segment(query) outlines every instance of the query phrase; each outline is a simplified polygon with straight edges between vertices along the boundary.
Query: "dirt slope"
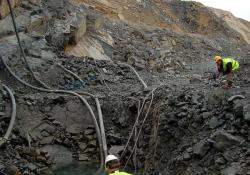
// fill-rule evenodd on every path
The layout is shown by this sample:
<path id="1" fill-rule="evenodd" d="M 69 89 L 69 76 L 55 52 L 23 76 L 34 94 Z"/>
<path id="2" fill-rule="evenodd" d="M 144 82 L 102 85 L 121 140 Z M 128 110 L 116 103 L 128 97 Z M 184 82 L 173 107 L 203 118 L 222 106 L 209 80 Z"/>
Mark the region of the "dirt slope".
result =
<path id="1" fill-rule="evenodd" d="M 88 4 L 97 10 L 100 11 L 110 17 L 114 18 L 116 17 L 129 23 L 140 25 L 146 25 L 150 27 L 159 27 L 163 29 L 171 29 L 177 32 L 196 33 L 204 35 L 213 36 L 217 33 L 223 35 L 229 36 L 236 39 L 244 41 L 249 42 L 249 22 L 238 19 L 228 12 L 220 10 L 213 9 L 211 10 L 200 3 L 194 2 L 182 2 L 178 0 L 174 1 L 148 0 L 124 0 L 126 1 L 118 0 L 95 0 L 91 1 L 87 0 L 71 0 L 72 2 Z M 238 28 L 236 26 L 237 24 Z"/>

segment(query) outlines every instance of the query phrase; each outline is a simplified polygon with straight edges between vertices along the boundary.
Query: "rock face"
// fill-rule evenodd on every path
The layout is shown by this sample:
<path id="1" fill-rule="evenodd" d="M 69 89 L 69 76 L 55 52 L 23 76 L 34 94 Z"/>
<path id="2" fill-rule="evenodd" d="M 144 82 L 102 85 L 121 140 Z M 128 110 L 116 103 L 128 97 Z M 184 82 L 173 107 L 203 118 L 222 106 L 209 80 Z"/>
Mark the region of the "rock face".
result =
<path id="1" fill-rule="evenodd" d="M 0 0 L 0 19 L 1 19 L 8 15 L 9 13 L 9 7 L 7 1 L 8 0 Z M 12 9 L 14 7 L 18 4 L 20 0 L 10 0 L 10 2 L 12 6 Z"/>
<path id="2" fill-rule="evenodd" d="M 71 44 L 76 45 L 81 38 L 82 38 L 86 31 L 86 16 L 84 12 L 83 11 L 80 13 L 72 13 L 67 19 L 63 20 L 56 20 L 51 27 L 49 31 L 49 35 L 47 36 L 47 40 L 52 44 L 55 46 L 64 47 L 69 44 Z"/>
<path id="3" fill-rule="evenodd" d="M 223 22 L 218 20 L 207 27 L 211 20 L 216 20 L 216 16 L 206 15 L 205 6 L 199 13 L 200 6 L 193 5 L 194 2 L 186 2 L 178 0 L 144 0 L 134 4 L 128 4 L 136 1 L 112 0 L 77 0 L 85 3 L 75 6 L 66 0 L 22 0 L 21 7 L 15 10 L 16 19 L 22 44 L 29 64 L 37 77 L 42 80 L 52 89 L 71 91 L 81 93 L 92 109 L 98 122 L 97 108 L 94 97 L 98 97 L 101 105 L 107 140 L 108 152 L 119 156 L 124 153 L 124 160 L 134 153 L 128 166 L 139 171 L 135 174 L 177 174 L 181 175 L 204 174 L 214 175 L 219 174 L 249 174 L 250 138 L 249 105 L 250 93 L 248 89 L 250 82 L 249 62 L 250 50 L 248 45 L 242 45 L 236 42 L 227 27 L 224 29 Z M 4 170 L 8 161 L 16 165 L 22 174 L 41 174 L 42 170 L 50 168 L 53 159 L 57 164 L 65 163 L 69 164 L 73 160 L 100 162 L 99 136 L 96 132 L 89 110 L 76 96 L 60 91 L 53 93 L 32 89 L 17 82 L 5 67 L 0 67 L 0 82 L 6 83 L 13 90 L 17 103 L 17 116 L 13 131 L 6 145 L 0 149 L 0 171 Z M 15 34 L 13 30 L 10 14 L 0 21 L 0 53 L 5 59 L 11 70 L 23 80 L 37 87 L 41 87 L 32 77 L 20 55 Z M 210 57 L 215 54 L 227 54 L 247 59 L 242 63 L 234 83 L 240 88 L 223 89 L 218 82 L 207 78 L 216 68 Z M 0 90 L 0 137 L 4 135 L 10 121 L 11 111 L 11 102 L 7 92 Z M 130 25 L 130 21 L 119 21 L 116 14 L 110 14 L 102 15 L 109 10 L 101 7 L 101 1 L 113 2 L 114 7 L 120 2 L 126 11 L 119 15 L 127 15 L 124 19 L 132 18 L 132 23 L 135 19 L 138 25 Z M 144 89 L 132 71 L 127 67 L 119 66 L 118 62 L 126 62 L 132 65 L 149 87 Z M 64 51 L 64 44 L 74 47 L 82 46 L 78 51 L 86 53 L 80 56 L 66 56 Z M 141 25 L 140 21 L 157 18 L 161 14 L 161 21 L 152 20 L 149 24 L 162 24 L 162 26 L 155 25 Z M 235 99 L 229 103 L 228 98 L 236 94 L 243 94 L 246 99 Z M 141 10 L 139 15 L 147 13 L 142 20 L 134 13 L 128 14 L 134 10 Z M 58 66 L 58 63 L 80 77 L 81 81 L 75 76 Z M 170 25 L 176 25 L 173 30 L 164 30 Z M 85 4 L 99 2 L 92 7 Z M 102 16 L 100 25 L 95 20 Z M 180 18 L 172 18 L 174 14 L 179 14 Z M 184 26 L 177 26 L 178 21 Z M 215 26 L 219 27 L 213 34 Z M 160 9 L 161 13 L 153 14 Z M 230 35 L 223 33 L 228 31 Z"/>

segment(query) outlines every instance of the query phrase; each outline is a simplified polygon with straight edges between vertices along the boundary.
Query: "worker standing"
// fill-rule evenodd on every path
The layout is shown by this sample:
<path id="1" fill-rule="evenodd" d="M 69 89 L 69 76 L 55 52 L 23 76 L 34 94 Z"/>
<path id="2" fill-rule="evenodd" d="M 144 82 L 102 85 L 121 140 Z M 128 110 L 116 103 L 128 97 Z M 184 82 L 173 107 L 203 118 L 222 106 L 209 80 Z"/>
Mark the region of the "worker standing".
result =
<path id="1" fill-rule="evenodd" d="M 215 63 L 216 62 L 219 74 L 221 74 L 222 72 L 222 74 L 227 76 L 227 84 L 223 87 L 226 88 L 230 88 L 232 86 L 233 80 L 232 82 L 233 78 L 233 73 L 235 73 L 235 72 L 239 67 L 239 62 L 231 58 L 223 58 L 220 56 L 215 56 L 214 59 Z"/>
<path id="2" fill-rule="evenodd" d="M 120 172 L 119 170 L 121 166 L 120 163 L 119 159 L 117 157 L 113 155 L 108 155 L 105 160 L 105 164 L 106 172 L 110 175 L 131 175 L 133 174 L 129 174 L 124 172 Z"/>

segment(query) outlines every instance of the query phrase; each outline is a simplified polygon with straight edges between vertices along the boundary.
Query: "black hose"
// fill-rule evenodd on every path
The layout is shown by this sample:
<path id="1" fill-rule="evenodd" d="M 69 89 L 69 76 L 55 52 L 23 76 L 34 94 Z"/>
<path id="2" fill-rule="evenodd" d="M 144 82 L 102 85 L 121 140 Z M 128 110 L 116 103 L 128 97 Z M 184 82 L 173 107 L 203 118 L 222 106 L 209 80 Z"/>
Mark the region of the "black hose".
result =
<path id="1" fill-rule="evenodd" d="M 3 83 L 3 88 L 7 91 L 9 95 L 11 100 L 12 108 L 11 119 L 7 130 L 3 138 L 2 139 L 1 141 L 0 139 L 0 147 L 8 140 L 14 125 L 16 117 L 16 103 L 15 98 L 11 90 L 4 84 Z"/>
<path id="2" fill-rule="evenodd" d="M 31 68 L 28 62 L 23 49 L 20 39 L 18 32 L 17 27 L 15 20 L 14 14 L 11 6 L 10 0 L 7 0 L 11 16 L 13 25 L 17 39 L 18 43 L 21 53 L 29 71 L 37 82 L 45 88 L 48 88 L 49 90 L 49 87 L 37 78 Z"/>

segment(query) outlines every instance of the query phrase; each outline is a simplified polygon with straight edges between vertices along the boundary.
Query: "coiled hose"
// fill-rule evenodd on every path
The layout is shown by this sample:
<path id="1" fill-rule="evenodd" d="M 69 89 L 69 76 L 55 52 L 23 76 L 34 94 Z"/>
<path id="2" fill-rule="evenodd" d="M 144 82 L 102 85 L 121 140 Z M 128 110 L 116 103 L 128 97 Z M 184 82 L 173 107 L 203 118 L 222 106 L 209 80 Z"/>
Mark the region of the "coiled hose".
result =
<path id="1" fill-rule="evenodd" d="M 11 119 L 7 130 L 3 138 L 0 138 L 0 147 L 8 140 L 14 125 L 16 117 L 16 103 L 15 98 L 11 90 L 4 84 L 2 84 L 4 89 L 8 92 L 9 95 L 11 100 L 12 108 Z"/>

